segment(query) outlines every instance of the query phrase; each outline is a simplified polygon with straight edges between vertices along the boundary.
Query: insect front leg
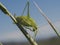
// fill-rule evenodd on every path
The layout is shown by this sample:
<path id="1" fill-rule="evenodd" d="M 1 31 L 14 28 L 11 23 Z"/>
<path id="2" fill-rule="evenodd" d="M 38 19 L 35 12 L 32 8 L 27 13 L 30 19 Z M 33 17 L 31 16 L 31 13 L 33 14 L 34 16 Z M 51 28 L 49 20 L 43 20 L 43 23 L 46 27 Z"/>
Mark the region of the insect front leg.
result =
<path id="1" fill-rule="evenodd" d="M 33 31 L 34 30 L 30 27 L 25 26 L 25 28 L 31 30 L 29 31 Z"/>

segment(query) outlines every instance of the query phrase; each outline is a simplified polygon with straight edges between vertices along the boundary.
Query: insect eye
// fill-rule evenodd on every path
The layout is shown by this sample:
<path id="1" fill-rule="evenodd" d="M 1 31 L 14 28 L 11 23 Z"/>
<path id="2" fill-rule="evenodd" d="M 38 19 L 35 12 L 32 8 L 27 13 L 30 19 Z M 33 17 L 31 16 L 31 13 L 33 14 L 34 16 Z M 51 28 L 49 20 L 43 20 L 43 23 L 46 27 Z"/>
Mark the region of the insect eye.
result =
<path id="1" fill-rule="evenodd" d="M 35 31 L 35 29 L 32 30 Z"/>
<path id="2" fill-rule="evenodd" d="M 35 27 L 34 26 L 33 31 L 36 31 L 37 29 L 37 27 Z"/>

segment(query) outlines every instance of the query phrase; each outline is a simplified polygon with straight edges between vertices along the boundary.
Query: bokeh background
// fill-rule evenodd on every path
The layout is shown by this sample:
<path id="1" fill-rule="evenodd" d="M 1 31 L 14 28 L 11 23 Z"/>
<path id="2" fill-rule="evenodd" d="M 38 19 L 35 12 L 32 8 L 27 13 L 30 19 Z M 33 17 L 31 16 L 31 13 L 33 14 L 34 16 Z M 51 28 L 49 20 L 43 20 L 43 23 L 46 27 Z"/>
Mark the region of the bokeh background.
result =
<path id="1" fill-rule="evenodd" d="M 11 17 L 9 17 L 6 15 L 1 11 L 0 12 L 0 42 L 4 43 L 2 44 L 5 45 L 26 45 L 24 44 L 29 45 L 30 45 L 30 44 L 23 34 L 22 33 L 10 18 Z M 60 43 L 60 40 L 57 36 L 56 34 L 47 22 L 44 17 L 40 14 L 38 10 L 34 5 L 32 1 L 33 0 L 30 0 L 30 16 L 36 21 L 38 28 L 39 26 L 37 36 L 35 38 L 38 44 L 41 45 L 60 45 L 59 41 Z M 60 0 L 35 0 L 33 1 L 37 1 L 36 2 L 39 6 L 49 18 L 55 26 L 56 27 L 58 32 L 60 33 L 60 27 L 59 29 L 60 25 Z M 14 15 L 15 12 L 16 16 L 21 16 L 21 15 L 26 4 L 27 0 L 0 0 L 0 2 L 4 4 L 9 11 Z M 29 32 L 34 39 L 34 33 L 31 31 L 27 30 L 28 32 L 28 34 Z M 25 16 L 27 12 L 27 9 L 24 14 Z"/>

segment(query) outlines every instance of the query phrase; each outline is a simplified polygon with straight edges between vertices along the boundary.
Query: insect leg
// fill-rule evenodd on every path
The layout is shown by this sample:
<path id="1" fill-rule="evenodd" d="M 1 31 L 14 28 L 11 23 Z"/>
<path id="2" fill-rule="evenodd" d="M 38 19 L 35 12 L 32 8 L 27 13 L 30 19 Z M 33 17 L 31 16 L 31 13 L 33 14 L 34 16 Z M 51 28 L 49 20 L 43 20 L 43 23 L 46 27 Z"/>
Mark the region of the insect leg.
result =
<path id="1" fill-rule="evenodd" d="M 31 27 L 24 26 L 25 28 L 31 30 L 29 31 L 33 31 L 31 28 Z"/>

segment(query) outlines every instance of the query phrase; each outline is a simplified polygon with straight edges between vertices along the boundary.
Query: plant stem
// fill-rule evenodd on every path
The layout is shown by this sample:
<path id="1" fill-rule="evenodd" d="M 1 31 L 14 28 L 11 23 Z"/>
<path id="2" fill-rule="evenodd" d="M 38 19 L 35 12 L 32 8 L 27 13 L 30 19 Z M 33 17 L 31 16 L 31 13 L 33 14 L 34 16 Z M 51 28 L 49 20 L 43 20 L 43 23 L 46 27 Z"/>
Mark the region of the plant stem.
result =
<path id="1" fill-rule="evenodd" d="M 52 28 L 60 39 L 60 35 L 57 30 L 57 29 L 53 23 L 51 21 L 45 14 L 37 4 L 34 0 L 33 2 L 34 4 L 42 15 L 47 21 Z"/>
<path id="2" fill-rule="evenodd" d="M 14 17 L 7 9 L 1 2 L 0 5 L 0 11 L 1 9 L 4 13 L 5 14 L 6 14 L 15 22 L 18 27 L 22 32 L 29 41 L 31 44 L 32 45 L 38 45 L 36 42 L 27 32 L 17 21 Z"/>

